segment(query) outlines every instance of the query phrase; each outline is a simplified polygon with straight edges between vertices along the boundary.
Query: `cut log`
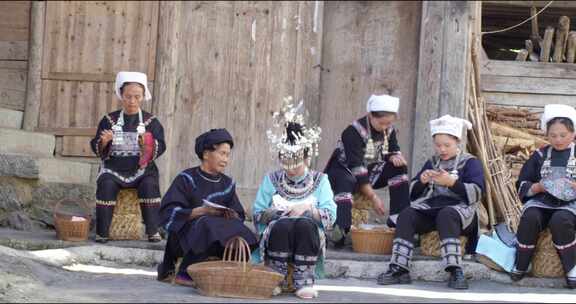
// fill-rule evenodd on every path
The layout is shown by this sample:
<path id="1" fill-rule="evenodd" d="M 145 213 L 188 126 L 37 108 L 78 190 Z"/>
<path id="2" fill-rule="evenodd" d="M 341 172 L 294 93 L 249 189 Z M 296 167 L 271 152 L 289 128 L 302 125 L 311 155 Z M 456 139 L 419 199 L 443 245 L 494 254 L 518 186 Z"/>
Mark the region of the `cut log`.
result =
<path id="1" fill-rule="evenodd" d="M 535 17 L 531 20 L 531 34 L 530 38 L 534 47 L 534 51 L 536 51 L 540 50 L 540 46 L 542 41 L 542 39 L 539 33 L 538 18 L 536 15 L 537 13 L 537 9 L 535 6 L 531 6 L 531 17 L 535 16 Z"/>
<path id="2" fill-rule="evenodd" d="M 567 48 L 566 53 L 566 61 L 569 63 L 573 63 L 575 62 L 576 52 L 576 33 L 575 31 L 571 31 L 568 36 Z"/>
<path id="3" fill-rule="evenodd" d="M 490 122 L 490 128 L 494 135 L 505 137 L 509 137 L 517 139 L 522 139 L 531 140 L 535 145 L 539 146 L 543 144 L 547 144 L 547 141 L 540 138 L 531 134 L 506 125 L 494 122 Z"/>
<path id="4" fill-rule="evenodd" d="M 494 142 L 498 149 L 504 153 L 515 152 L 527 148 L 531 149 L 536 147 L 535 141 L 530 139 L 516 138 L 501 136 L 497 135 L 493 137 Z"/>
<path id="5" fill-rule="evenodd" d="M 517 53 L 516 61 L 526 61 L 528 57 L 529 53 L 527 50 L 523 49 Z"/>
<path id="6" fill-rule="evenodd" d="M 554 28 L 550 26 L 548 26 L 545 31 L 544 38 L 542 42 L 540 54 L 540 61 L 543 62 L 549 62 L 550 60 L 550 54 L 554 33 Z"/>
<path id="7" fill-rule="evenodd" d="M 558 24 L 558 28 L 556 31 L 556 35 L 553 58 L 553 62 L 563 62 L 565 59 L 564 53 L 566 46 L 567 39 L 570 26 L 570 19 L 566 16 L 560 16 Z"/>

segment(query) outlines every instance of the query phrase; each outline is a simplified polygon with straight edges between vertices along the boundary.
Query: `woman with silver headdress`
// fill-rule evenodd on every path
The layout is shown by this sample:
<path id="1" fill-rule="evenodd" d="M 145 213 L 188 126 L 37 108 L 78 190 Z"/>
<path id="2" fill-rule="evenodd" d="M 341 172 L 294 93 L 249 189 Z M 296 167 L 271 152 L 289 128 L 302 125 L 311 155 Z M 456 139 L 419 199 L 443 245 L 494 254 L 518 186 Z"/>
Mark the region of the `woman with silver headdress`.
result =
<path id="1" fill-rule="evenodd" d="M 124 188 L 137 188 L 143 219 L 146 226 L 146 233 L 150 242 L 160 242 L 161 238 L 158 232 L 158 210 L 161 199 L 159 184 L 159 174 L 154 160 L 164 153 L 166 149 L 163 127 L 155 116 L 141 109 L 142 101 L 151 99 L 151 94 L 147 86 L 147 74 L 136 72 L 119 72 L 116 78 L 115 89 L 116 95 L 122 102 L 122 109 L 105 115 L 99 123 L 96 135 L 91 141 L 91 147 L 95 154 L 102 159 L 97 181 L 96 200 L 96 242 L 107 242 L 114 209 L 119 191 Z"/>
<path id="2" fill-rule="evenodd" d="M 545 146 L 534 152 L 530 158 L 522 167 L 517 183 L 518 192 L 521 199 L 524 204 L 523 211 L 517 233 L 516 258 L 515 263 L 510 275 L 512 280 L 517 281 L 523 278 L 527 271 L 532 257 L 539 234 L 543 230 L 549 227 L 552 235 L 552 239 L 562 262 L 568 288 L 576 288 L 576 241 L 575 237 L 576 217 L 576 162 L 574 138 L 575 139 L 576 111 L 572 106 L 557 104 L 546 105 L 541 120 L 541 127 L 545 132 L 550 145 Z"/>
<path id="3" fill-rule="evenodd" d="M 480 202 L 484 186 L 484 176 L 481 162 L 473 156 L 460 150 L 459 145 L 467 129 L 472 127 L 471 123 L 466 120 L 446 115 L 430 122 L 431 133 L 433 138 L 436 154 L 429 160 L 425 164 L 418 174 L 411 180 L 410 191 L 411 206 L 403 210 L 399 216 L 393 244 L 392 254 L 388 271 L 379 275 L 377 283 L 382 285 L 397 284 L 407 284 L 411 282 L 409 273 L 412 255 L 414 248 L 414 235 L 437 230 L 441 240 L 441 252 L 446 271 L 450 272 L 449 287 L 457 289 L 467 289 L 468 285 L 462 271 L 459 235 L 466 235 L 469 239 L 467 251 L 474 252 L 479 235 L 477 211 L 477 207 Z"/>
<path id="4" fill-rule="evenodd" d="M 371 201 L 377 214 L 385 215 L 384 203 L 373 190 L 388 187 L 390 196 L 390 208 L 387 224 L 391 227 L 395 227 L 398 214 L 409 205 L 409 179 L 407 175 L 407 164 L 400 150 L 397 138 L 397 131 L 392 124 L 396 121 L 399 108 L 399 98 L 388 95 L 372 95 L 367 102 L 367 115 L 356 120 L 343 131 L 339 142 L 326 166 L 325 171 L 328 176 L 334 193 L 337 206 L 337 222 L 330 236 L 336 247 L 343 247 L 345 243 L 345 238 L 351 229 L 352 219 L 353 193 L 361 193 Z"/>
<path id="5" fill-rule="evenodd" d="M 298 113 L 302 106 L 302 101 L 298 107 L 293 107 L 288 97 L 285 101 L 282 113 L 275 113 L 275 117 L 281 120 L 276 124 L 280 129 L 281 135 L 275 134 L 269 129 L 268 135 L 274 151 L 278 153 L 282 169 L 271 172 L 265 176 L 259 188 L 253 207 L 253 218 L 260 238 L 260 249 L 254 252 L 254 259 L 257 263 L 262 259 L 269 266 L 287 277 L 289 264 L 293 265 L 293 280 L 296 295 L 301 298 L 315 298 L 318 292 L 312 288 L 316 276 L 321 276 L 325 249 L 325 237 L 324 230 L 331 228 L 336 218 L 336 206 L 333 200 L 333 193 L 326 175 L 308 168 L 312 156 L 317 153 L 317 145 L 320 139 L 320 128 L 304 126 L 304 116 Z M 288 284 L 286 278 L 283 283 L 284 290 Z"/>

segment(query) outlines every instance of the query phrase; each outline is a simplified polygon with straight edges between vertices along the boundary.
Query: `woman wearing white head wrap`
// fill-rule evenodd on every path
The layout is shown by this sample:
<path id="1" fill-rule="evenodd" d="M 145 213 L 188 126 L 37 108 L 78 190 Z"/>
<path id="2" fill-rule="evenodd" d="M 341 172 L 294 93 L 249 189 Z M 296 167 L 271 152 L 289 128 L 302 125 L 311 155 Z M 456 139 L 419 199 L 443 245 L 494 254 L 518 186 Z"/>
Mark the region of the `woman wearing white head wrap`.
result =
<path id="1" fill-rule="evenodd" d="M 352 218 L 352 203 L 353 193 L 359 192 L 372 201 L 375 210 L 380 216 L 385 213 L 383 201 L 379 197 L 374 190 L 388 186 L 390 195 L 390 207 L 387 225 L 394 228 L 399 212 L 409 205 L 409 188 L 406 162 L 401 153 L 397 138 L 397 131 L 392 124 L 396 121 L 399 108 L 399 98 L 388 95 L 372 95 L 367 102 L 367 114 L 356 120 L 343 131 L 339 142 L 327 164 L 325 171 L 328 175 L 335 197 L 338 213 L 334 229 L 330 236 L 336 247 L 344 246 L 345 238 L 350 230 Z"/>
<path id="2" fill-rule="evenodd" d="M 115 90 L 116 96 L 122 101 L 122 109 L 105 115 L 100 121 L 96 135 L 91 142 L 91 147 L 95 154 L 102 159 L 97 181 L 96 206 L 96 242 L 107 242 L 109 235 L 109 229 L 118 193 L 122 188 L 137 188 L 143 217 L 146 227 L 146 232 L 151 242 L 156 242 L 161 240 L 158 230 L 158 209 L 161 199 L 160 195 L 158 169 L 153 161 L 166 150 L 163 128 L 157 118 L 141 109 L 141 103 L 145 100 L 151 100 L 151 95 L 147 85 L 147 79 L 146 74 L 135 72 L 119 72 L 116 77 Z"/>
<path id="3" fill-rule="evenodd" d="M 541 127 L 546 133 L 549 144 L 534 152 L 522 168 L 517 183 L 518 193 L 524 205 L 523 211 L 517 233 L 516 258 L 514 267 L 511 273 L 512 280 L 517 281 L 523 278 L 528 270 L 539 234 L 542 230 L 549 228 L 552 234 L 553 241 L 561 260 L 566 278 L 567 286 L 571 288 L 576 288 L 576 242 L 575 238 L 576 216 L 576 160 L 574 138 L 575 138 L 576 110 L 569 105 L 552 104 L 545 106 L 541 121 Z"/>
<path id="4" fill-rule="evenodd" d="M 412 179 L 410 196 L 411 206 L 400 213 L 393 243 L 393 250 L 388 271 L 379 275 L 378 283 L 384 285 L 392 284 L 409 283 L 410 279 L 409 271 L 414 244 L 414 235 L 437 230 L 441 240 L 441 249 L 442 257 L 446 271 L 450 272 L 449 287 L 457 289 L 467 289 L 468 285 L 462 271 L 459 235 L 467 235 L 469 240 L 467 249 L 471 254 L 475 249 L 479 234 L 477 213 L 477 207 L 480 202 L 484 186 L 484 177 L 481 162 L 470 154 L 461 152 L 459 145 L 466 132 L 472 126 L 468 121 L 447 115 L 430 122 L 436 155 L 426 162 L 418 174 Z"/>

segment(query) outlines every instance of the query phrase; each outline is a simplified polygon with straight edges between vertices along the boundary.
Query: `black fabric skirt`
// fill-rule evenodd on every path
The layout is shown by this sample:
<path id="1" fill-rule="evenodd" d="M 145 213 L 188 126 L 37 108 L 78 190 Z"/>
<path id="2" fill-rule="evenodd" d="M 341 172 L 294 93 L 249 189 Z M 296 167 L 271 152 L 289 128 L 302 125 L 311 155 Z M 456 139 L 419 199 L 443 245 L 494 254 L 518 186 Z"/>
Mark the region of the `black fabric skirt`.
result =
<path id="1" fill-rule="evenodd" d="M 222 246 L 225 246 L 227 241 L 232 238 L 238 236 L 244 238 L 249 245 L 253 248 L 258 244 L 255 234 L 240 220 L 236 219 L 226 219 L 222 217 L 214 216 L 203 216 L 186 224 L 178 233 L 180 244 L 184 252 L 190 252 L 197 254 L 207 251 L 214 243 L 218 243 Z"/>

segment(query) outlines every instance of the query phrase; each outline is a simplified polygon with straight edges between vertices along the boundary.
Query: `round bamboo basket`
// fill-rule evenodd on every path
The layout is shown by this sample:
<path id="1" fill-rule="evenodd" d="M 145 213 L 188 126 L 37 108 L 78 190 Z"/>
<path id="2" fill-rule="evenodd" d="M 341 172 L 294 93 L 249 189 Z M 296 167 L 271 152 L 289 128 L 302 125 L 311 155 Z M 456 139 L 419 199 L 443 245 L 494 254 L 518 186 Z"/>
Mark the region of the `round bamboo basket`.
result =
<path id="1" fill-rule="evenodd" d="M 532 261 L 532 274 L 536 277 L 546 277 L 550 278 L 563 277 L 564 273 L 560 259 L 552 241 L 552 236 L 549 229 L 547 229 L 540 233 L 537 243 Z"/>
<path id="2" fill-rule="evenodd" d="M 86 203 L 84 202 L 68 200 L 60 200 L 54 207 L 53 214 L 57 238 L 66 241 L 83 241 L 87 240 L 90 228 L 91 217 L 90 213 L 90 209 Z M 62 204 L 65 203 L 72 203 L 79 206 L 83 209 L 83 213 L 74 214 L 64 213 L 61 209 Z"/>
<path id="3" fill-rule="evenodd" d="M 375 254 L 391 254 L 392 250 L 392 242 L 394 237 L 395 229 L 389 228 L 384 228 L 362 229 L 352 225 L 351 230 L 352 247 L 355 252 Z"/>
<path id="4" fill-rule="evenodd" d="M 420 246 L 422 255 L 429 256 L 440 257 L 441 255 L 440 249 L 441 243 L 438 232 L 436 231 L 432 231 L 421 236 Z M 465 252 L 465 248 L 467 241 L 467 237 L 463 236 L 460 236 L 461 250 L 463 256 Z"/>
<path id="5" fill-rule="evenodd" d="M 250 248 L 246 241 L 241 237 L 237 237 L 228 241 L 225 247 L 224 255 L 222 261 L 202 262 L 188 266 L 187 271 L 197 285 L 201 293 L 206 296 L 212 296 L 253 299 L 268 299 L 272 297 L 273 290 L 284 279 L 283 275 L 263 265 L 252 265 L 249 263 L 250 257 Z"/>
<path id="6" fill-rule="evenodd" d="M 110 228 L 109 236 L 111 240 L 139 240 L 143 238 L 144 232 L 144 226 L 142 222 L 142 218 L 141 211 L 136 189 L 123 189 L 118 193 L 117 203 L 114 209 L 112 221 Z"/>

